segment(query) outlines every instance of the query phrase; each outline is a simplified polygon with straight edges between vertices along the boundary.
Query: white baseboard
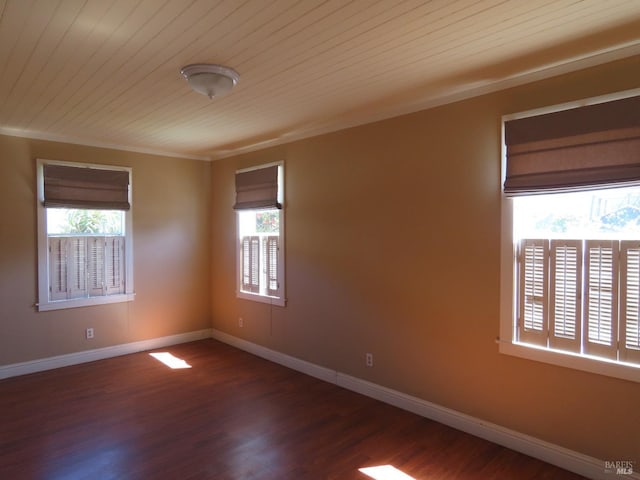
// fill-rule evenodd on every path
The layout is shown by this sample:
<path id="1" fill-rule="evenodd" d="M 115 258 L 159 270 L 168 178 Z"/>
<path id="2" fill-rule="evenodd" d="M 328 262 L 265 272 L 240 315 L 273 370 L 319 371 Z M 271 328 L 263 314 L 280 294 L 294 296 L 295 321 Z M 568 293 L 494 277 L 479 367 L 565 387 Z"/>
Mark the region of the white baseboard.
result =
<path id="1" fill-rule="evenodd" d="M 314 364 L 267 348 L 239 338 L 214 329 L 212 329 L 211 337 L 222 342 L 265 359 L 327 382 L 337 384 L 337 372 Z"/>
<path id="2" fill-rule="evenodd" d="M 606 470 L 604 461 L 539 439 L 462 413 L 379 385 L 307 362 L 253 343 L 214 329 L 210 335 L 215 339 L 268 360 L 358 393 L 411 412 L 500 445 L 595 480 L 612 480 L 617 477 L 633 480 L 640 480 L 640 471 L 629 475 L 617 475 Z M 612 461 L 629 459 L 609 459 Z M 633 465 L 637 469 L 640 465 Z"/>
<path id="3" fill-rule="evenodd" d="M 43 371 L 73 365 L 154 349 L 199 340 L 206 338 L 211 338 L 211 328 L 197 331 L 145 340 L 85 351 L 46 358 L 32 361 L 0 366 L 0 379 Z"/>
<path id="4" fill-rule="evenodd" d="M 174 345 L 207 338 L 212 338 L 273 362 L 311 376 L 444 424 L 592 479 L 601 480 L 610 480 L 617 478 L 640 480 L 640 471 L 629 475 L 618 475 L 606 471 L 604 461 L 541 440 L 421 399 L 284 354 L 214 329 L 205 329 L 197 331 L 146 340 L 15 364 L 0 366 L 0 379 L 37 372 Z M 612 461 L 628 459 L 609 459 Z"/>

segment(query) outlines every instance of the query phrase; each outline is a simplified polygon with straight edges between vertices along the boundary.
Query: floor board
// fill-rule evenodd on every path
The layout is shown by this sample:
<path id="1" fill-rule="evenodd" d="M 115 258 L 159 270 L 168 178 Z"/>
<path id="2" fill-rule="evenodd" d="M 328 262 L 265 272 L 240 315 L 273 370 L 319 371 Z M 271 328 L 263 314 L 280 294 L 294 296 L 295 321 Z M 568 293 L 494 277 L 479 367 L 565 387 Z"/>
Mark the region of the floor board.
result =
<path id="1" fill-rule="evenodd" d="M 67 479 L 115 480 L 142 479 L 291 480 L 320 479 L 368 479 L 358 468 L 389 464 L 417 480 L 518 479 L 576 480 L 582 477 L 418 416 L 296 372 L 210 339 L 165 349 L 189 363 L 193 368 L 172 370 L 144 352 L 0 381 L 0 479 L 56 480 Z"/>

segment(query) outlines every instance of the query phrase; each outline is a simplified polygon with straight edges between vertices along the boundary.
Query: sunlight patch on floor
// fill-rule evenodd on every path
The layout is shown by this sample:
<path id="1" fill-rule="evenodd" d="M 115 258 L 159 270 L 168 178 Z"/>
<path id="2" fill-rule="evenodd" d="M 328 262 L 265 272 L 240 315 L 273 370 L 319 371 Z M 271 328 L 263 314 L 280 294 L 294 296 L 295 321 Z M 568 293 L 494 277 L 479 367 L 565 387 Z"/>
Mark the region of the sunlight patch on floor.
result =
<path id="1" fill-rule="evenodd" d="M 154 353 L 150 353 L 149 355 L 155 358 L 159 361 L 163 363 L 172 369 L 184 369 L 193 368 L 187 362 L 175 356 L 168 352 L 158 352 Z"/>
<path id="2" fill-rule="evenodd" d="M 416 480 L 415 478 L 408 475 L 400 470 L 396 468 L 391 465 L 382 465 L 373 467 L 360 468 L 359 471 L 372 478 L 375 480 Z"/>

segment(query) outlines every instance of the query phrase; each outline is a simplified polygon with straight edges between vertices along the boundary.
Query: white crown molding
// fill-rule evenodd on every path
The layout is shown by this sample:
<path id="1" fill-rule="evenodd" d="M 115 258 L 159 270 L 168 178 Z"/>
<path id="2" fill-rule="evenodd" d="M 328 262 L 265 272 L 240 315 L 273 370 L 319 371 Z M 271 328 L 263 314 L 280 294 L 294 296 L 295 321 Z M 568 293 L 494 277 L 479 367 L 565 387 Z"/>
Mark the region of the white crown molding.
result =
<path id="1" fill-rule="evenodd" d="M 0 127 L 0 135 L 56 142 L 92 147 L 117 150 L 158 156 L 178 158 L 205 161 L 210 161 L 212 157 L 201 155 L 190 155 L 181 153 L 144 148 L 86 140 L 68 136 L 48 134 L 44 133 L 12 128 Z"/>
<path id="2" fill-rule="evenodd" d="M 217 340 L 283 366 L 320 379 L 358 393 L 430 419 L 527 455 L 595 480 L 609 480 L 616 475 L 606 471 L 604 461 L 483 420 L 374 383 L 307 362 L 236 337 L 212 328 L 212 337 Z M 640 471 L 623 477 L 633 480 L 640 480 Z"/>
<path id="3" fill-rule="evenodd" d="M 325 124 L 314 123 L 305 128 L 297 129 L 274 138 L 232 149 L 211 150 L 211 160 L 218 160 L 304 139 L 393 118 L 480 96 L 569 73 L 640 55 L 640 40 L 632 42 L 553 63 L 498 79 L 481 82 L 477 82 L 471 86 L 457 86 L 433 95 L 428 95 L 411 101 L 398 104 L 384 110 L 376 114 L 367 113 L 364 117 L 356 117 L 338 122 L 332 121 Z"/>
<path id="4" fill-rule="evenodd" d="M 162 156 L 206 161 L 219 160 L 267 148 L 384 120 L 499 91 L 529 83 L 631 57 L 640 54 L 640 39 L 631 42 L 553 63 L 540 66 L 536 68 L 499 79 L 477 82 L 472 85 L 459 86 L 440 92 L 397 104 L 373 114 L 369 112 L 339 121 L 314 122 L 300 128 L 295 128 L 290 131 L 273 138 L 234 148 L 227 148 L 223 145 L 202 155 L 196 155 L 93 141 L 69 136 L 49 134 L 5 127 L 0 127 L 0 134 L 18 137 L 58 142 Z"/>
<path id="5" fill-rule="evenodd" d="M 129 343 L 46 358 L 32 361 L 0 366 L 0 379 L 44 371 L 67 366 L 85 363 L 153 349 L 161 348 L 211 337 L 211 329 L 204 329 L 185 333 Z"/>

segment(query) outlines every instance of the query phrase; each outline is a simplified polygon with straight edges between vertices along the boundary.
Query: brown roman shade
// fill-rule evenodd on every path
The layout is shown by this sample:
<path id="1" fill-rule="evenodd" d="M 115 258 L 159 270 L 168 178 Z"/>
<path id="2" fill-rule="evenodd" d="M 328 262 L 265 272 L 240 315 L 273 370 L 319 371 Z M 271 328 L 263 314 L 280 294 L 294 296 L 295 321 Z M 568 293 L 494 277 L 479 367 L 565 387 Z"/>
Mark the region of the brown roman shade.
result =
<path id="1" fill-rule="evenodd" d="M 115 170 L 68 166 L 52 164 L 44 164 L 44 204 L 47 207 L 95 209 L 122 210 L 130 210 L 130 205 L 128 197 L 129 177 L 129 172 L 124 170 Z"/>
<path id="2" fill-rule="evenodd" d="M 238 210 L 276 208 L 282 208 L 282 206 L 278 201 L 278 165 L 274 165 L 266 167 L 236 173 L 235 177 L 236 193 L 236 202 L 233 209 Z"/>
<path id="3" fill-rule="evenodd" d="M 640 184 L 640 97 L 636 96 L 610 102 L 590 105 L 552 113 L 505 121 L 505 141 L 507 149 L 507 166 L 504 193 L 511 196 L 581 190 L 606 185 L 610 186 Z"/>

